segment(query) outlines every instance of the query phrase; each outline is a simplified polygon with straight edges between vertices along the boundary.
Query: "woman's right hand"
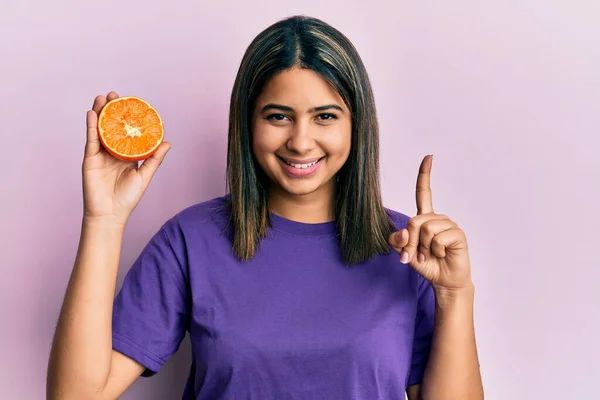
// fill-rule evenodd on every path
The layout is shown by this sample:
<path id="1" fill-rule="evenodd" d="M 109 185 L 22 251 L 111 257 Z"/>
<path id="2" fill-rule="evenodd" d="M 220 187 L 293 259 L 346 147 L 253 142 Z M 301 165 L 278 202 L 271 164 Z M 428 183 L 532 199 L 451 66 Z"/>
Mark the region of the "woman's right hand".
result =
<path id="1" fill-rule="evenodd" d="M 92 110 L 88 111 L 86 120 L 87 128 L 87 139 L 82 169 L 84 205 L 84 218 L 92 220 L 110 220 L 124 225 L 141 198 L 155 173 L 171 146 L 169 142 L 163 142 L 154 154 L 143 162 L 138 168 L 138 162 L 128 162 L 117 159 L 108 153 L 100 143 L 97 126 L 98 115 L 107 102 L 119 97 L 115 92 L 111 92 L 106 96 L 97 96 L 93 104 Z"/>

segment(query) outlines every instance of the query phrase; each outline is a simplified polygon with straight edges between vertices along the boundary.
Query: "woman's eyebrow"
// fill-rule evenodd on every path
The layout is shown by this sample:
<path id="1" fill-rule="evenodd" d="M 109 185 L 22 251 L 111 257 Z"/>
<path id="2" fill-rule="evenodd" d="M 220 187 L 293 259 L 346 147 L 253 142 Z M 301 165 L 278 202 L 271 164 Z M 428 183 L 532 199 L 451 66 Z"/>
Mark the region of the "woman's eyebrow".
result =
<path id="1" fill-rule="evenodd" d="M 288 112 L 294 112 L 293 108 L 278 104 L 270 103 L 261 108 L 261 113 L 262 113 L 268 110 L 278 110 Z"/>
<path id="2" fill-rule="evenodd" d="M 331 104 L 327 105 L 321 106 L 313 108 L 308 112 L 315 112 L 324 111 L 332 109 L 339 110 L 337 111 L 343 112 L 343 110 L 339 105 L 335 104 Z"/>
<path id="3" fill-rule="evenodd" d="M 294 112 L 294 109 L 288 106 L 272 103 L 270 103 L 261 108 L 261 113 L 270 110 L 278 110 L 288 112 Z M 328 110 L 333 109 L 343 112 L 343 108 L 336 104 L 329 104 L 325 105 L 316 107 L 310 109 L 309 112 L 315 112 L 324 111 Z"/>

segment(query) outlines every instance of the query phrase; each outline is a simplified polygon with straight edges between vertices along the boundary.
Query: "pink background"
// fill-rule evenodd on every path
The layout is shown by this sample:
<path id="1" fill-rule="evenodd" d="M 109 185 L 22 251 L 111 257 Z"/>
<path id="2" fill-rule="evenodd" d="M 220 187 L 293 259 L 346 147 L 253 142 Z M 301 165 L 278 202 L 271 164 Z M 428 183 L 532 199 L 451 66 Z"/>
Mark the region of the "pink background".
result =
<path id="1" fill-rule="evenodd" d="M 154 103 L 163 116 L 173 148 L 129 224 L 123 247 L 120 280 L 152 233 L 172 214 L 193 203 L 223 194 L 228 101 L 238 64 L 249 41 L 271 22 L 298 12 L 323 18 L 347 34 L 362 54 L 374 84 L 382 135 L 382 175 L 386 206 L 414 214 L 414 180 L 422 155 L 435 153 L 433 184 L 435 210 L 449 215 L 464 228 L 470 241 L 474 279 L 477 285 L 476 324 L 487 399 L 574 399 L 594 397 L 600 372 L 599 309 L 600 160 L 598 156 L 600 115 L 600 2 L 592 1 L 505 0 L 486 5 L 479 1 L 352 1 L 344 0 L 285 2 L 280 0 L 236 1 L 39 1 L 2 0 L 0 8 L 0 133 L 2 140 L 1 196 L 0 361 L 0 399 L 42 399 L 51 338 L 77 246 L 81 214 L 80 164 L 83 152 L 85 114 L 95 95 L 113 89 L 124 95 L 138 95 Z M 188 341 L 156 378 L 139 380 L 122 399 L 176 399 L 182 390 L 189 362 Z"/>

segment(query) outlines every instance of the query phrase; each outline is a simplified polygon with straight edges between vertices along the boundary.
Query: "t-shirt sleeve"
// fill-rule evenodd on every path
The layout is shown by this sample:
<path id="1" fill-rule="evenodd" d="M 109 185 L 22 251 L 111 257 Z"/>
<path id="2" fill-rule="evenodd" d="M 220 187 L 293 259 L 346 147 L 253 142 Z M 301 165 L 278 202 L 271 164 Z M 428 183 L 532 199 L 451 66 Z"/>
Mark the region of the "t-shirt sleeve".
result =
<path id="1" fill-rule="evenodd" d="M 429 282 L 420 276 L 419 277 L 420 285 L 419 283 L 415 330 L 412 351 L 411 368 L 407 383 L 407 387 L 421 383 L 429 356 L 432 342 L 434 323 L 435 299 L 433 289 Z"/>
<path id="2" fill-rule="evenodd" d="M 166 223 L 151 239 L 126 275 L 123 285 L 114 301 L 112 321 L 112 345 L 115 350 L 137 361 L 147 368 L 141 376 L 153 376 L 178 349 L 186 331 L 188 318 L 188 293 L 184 257 L 184 250 L 173 244 L 181 241 L 173 240 L 173 224 Z"/>

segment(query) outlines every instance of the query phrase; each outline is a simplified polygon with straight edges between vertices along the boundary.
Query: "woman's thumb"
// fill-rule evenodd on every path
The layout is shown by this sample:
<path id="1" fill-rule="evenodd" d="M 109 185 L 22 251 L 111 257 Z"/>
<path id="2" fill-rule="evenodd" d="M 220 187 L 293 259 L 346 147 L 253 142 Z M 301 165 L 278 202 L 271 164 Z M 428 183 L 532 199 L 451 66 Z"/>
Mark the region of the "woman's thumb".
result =
<path id="1" fill-rule="evenodd" d="M 139 168 L 138 171 L 141 175 L 143 179 L 148 184 L 152 178 L 160 165 L 161 165 L 167 152 L 171 149 L 172 145 L 167 142 L 163 142 L 152 156 L 146 159 Z"/>

